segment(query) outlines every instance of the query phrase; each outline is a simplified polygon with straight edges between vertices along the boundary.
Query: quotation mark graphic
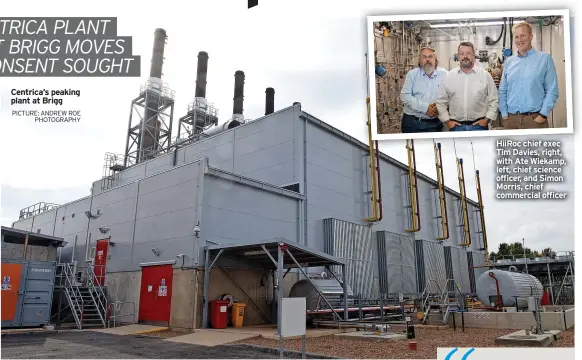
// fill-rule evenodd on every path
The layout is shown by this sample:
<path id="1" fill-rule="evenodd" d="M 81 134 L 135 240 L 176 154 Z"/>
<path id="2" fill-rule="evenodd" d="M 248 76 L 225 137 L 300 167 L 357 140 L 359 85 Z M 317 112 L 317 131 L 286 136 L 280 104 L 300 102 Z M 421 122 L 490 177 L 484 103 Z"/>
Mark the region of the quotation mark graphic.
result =
<path id="1" fill-rule="evenodd" d="M 453 355 L 460 349 L 456 348 L 449 352 L 445 358 L 445 360 L 451 360 Z M 475 352 L 475 348 L 472 348 L 466 352 L 462 357 L 461 360 L 467 360 L 467 359 L 471 353 Z"/>
<path id="2" fill-rule="evenodd" d="M 258 5 L 258 0 L 248 0 L 248 7 L 249 9 Z"/>

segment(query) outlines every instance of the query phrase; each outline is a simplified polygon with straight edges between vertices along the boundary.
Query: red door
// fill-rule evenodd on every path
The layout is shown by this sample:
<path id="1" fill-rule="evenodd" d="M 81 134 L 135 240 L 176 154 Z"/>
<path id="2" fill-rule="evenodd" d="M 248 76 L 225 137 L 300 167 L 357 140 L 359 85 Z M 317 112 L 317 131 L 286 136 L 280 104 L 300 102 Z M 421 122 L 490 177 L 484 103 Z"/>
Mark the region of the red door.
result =
<path id="1" fill-rule="evenodd" d="M 94 263 L 94 268 L 97 284 L 94 285 L 98 285 L 104 286 L 105 281 L 106 269 L 107 255 L 108 249 L 109 239 L 102 239 L 97 241 L 96 245 L 96 249 Z"/>
<path id="2" fill-rule="evenodd" d="M 170 313 L 173 269 L 171 265 L 157 265 L 153 266 L 142 267 L 142 273 L 138 320 L 143 321 L 152 321 L 169 322 L 170 317 Z"/>
<path id="3" fill-rule="evenodd" d="M 2 277 L 1 292 L 1 321 L 11 321 L 15 320 L 18 300 L 18 295 L 22 268 L 22 264 L 3 263 L 1 266 L 1 272 L 0 276 Z"/>

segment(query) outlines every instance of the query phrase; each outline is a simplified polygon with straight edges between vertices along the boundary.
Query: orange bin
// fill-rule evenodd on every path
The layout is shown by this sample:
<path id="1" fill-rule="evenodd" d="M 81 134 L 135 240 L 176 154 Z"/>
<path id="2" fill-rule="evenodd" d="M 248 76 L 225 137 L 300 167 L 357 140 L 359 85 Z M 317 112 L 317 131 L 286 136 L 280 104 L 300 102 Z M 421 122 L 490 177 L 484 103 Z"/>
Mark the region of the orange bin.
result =
<path id="1" fill-rule="evenodd" d="M 238 303 L 233 303 L 232 307 L 232 311 L 231 318 L 233 327 L 238 328 L 242 328 L 243 326 L 246 304 L 236 302 Z"/>

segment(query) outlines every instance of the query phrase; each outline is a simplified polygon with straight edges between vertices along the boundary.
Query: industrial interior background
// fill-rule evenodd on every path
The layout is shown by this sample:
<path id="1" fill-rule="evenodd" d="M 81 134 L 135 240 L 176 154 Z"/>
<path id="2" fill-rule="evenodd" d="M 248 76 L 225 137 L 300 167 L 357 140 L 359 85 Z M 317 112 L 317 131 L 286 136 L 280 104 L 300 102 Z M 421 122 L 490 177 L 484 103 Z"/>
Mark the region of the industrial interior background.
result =
<path id="1" fill-rule="evenodd" d="M 376 109 L 379 133 L 399 133 L 402 114 L 402 104 L 400 98 L 400 93 L 407 72 L 418 66 L 418 56 L 421 45 L 428 45 L 435 49 L 439 61 L 438 66 L 448 71 L 458 66 L 456 56 L 458 45 L 463 41 L 472 42 L 476 49 L 476 66 L 489 69 L 498 86 L 504 58 L 504 49 L 509 49 L 513 55 L 517 52 L 511 35 L 510 19 L 515 24 L 524 20 L 531 24 L 534 31 L 532 45 L 535 49 L 548 53 L 552 56 L 558 77 L 559 97 L 551 114 L 548 118 L 549 126 L 554 128 L 567 126 L 565 55 L 564 21 L 562 16 L 548 16 L 544 17 L 474 19 L 383 22 L 374 23 L 374 40 L 376 65 L 381 65 L 385 72 L 380 76 L 376 76 Z M 493 126 L 500 126 L 496 122 Z"/>
<path id="2" fill-rule="evenodd" d="M 480 204 L 465 197 L 462 166 L 459 162 L 461 193 L 445 187 L 442 183 L 416 172 L 412 141 L 408 147 L 410 164 L 403 164 L 378 151 L 374 143 L 364 144 L 303 110 L 299 102 L 274 112 L 274 89 L 267 88 L 265 117 L 252 120 L 243 117 L 244 72 L 236 71 L 233 113 L 229 121 L 218 124 L 217 112 L 206 99 L 206 74 L 208 54 L 199 52 L 195 99 L 175 126 L 174 94 L 161 80 L 166 31 L 157 29 L 150 78 L 132 103 L 124 155 L 106 154 L 103 177 L 93 183 L 91 195 L 63 205 L 40 203 L 22 210 L 12 228 L 63 238 L 68 244 L 58 252 L 59 263 L 89 263 L 107 269 L 96 278 L 104 277 L 109 300 L 131 302 L 137 305 L 136 321 L 167 321 L 172 328 L 201 327 L 204 246 L 218 244 L 239 244 L 280 239 L 333 255 L 347 261 L 348 284 L 354 293 L 370 299 L 385 294 L 415 296 L 427 288 L 436 293 L 432 280 L 443 286 L 447 279 L 454 279 L 464 293 L 474 293 L 475 281 L 485 269 L 471 267 L 486 264 L 486 242 Z M 264 314 L 273 311 L 272 281 L 264 271 L 233 263 L 211 273 L 210 300 L 227 293 L 251 303 L 244 321 L 248 325 L 264 323 Z M 157 265 L 169 265 L 167 315 L 148 316 L 143 302 L 145 270 Z M 298 275 L 285 277 L 284 291 L 286 296 Z M 312 275 L 319 276 L 324 269 L 309 269 Z M 172 140 L 178 126 L 179 137 Z M 437 165 L 439 150 L 435 147 Z"/>

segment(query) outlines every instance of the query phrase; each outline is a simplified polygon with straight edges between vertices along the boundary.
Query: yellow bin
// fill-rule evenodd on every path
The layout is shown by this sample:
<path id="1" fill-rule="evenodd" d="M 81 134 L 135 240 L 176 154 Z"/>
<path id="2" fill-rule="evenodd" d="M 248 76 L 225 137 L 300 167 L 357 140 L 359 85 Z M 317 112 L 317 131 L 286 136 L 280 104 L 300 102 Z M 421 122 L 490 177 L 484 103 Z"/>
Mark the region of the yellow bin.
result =
<path id="1" fill-rule="evenodd" d="M 233 327 L 238 328 L 242 328 L 243 326 L 244 316 L 246 305 L 247 304 L 241 303 L 233 303 L 232 308 L 232 323 Z"/>

